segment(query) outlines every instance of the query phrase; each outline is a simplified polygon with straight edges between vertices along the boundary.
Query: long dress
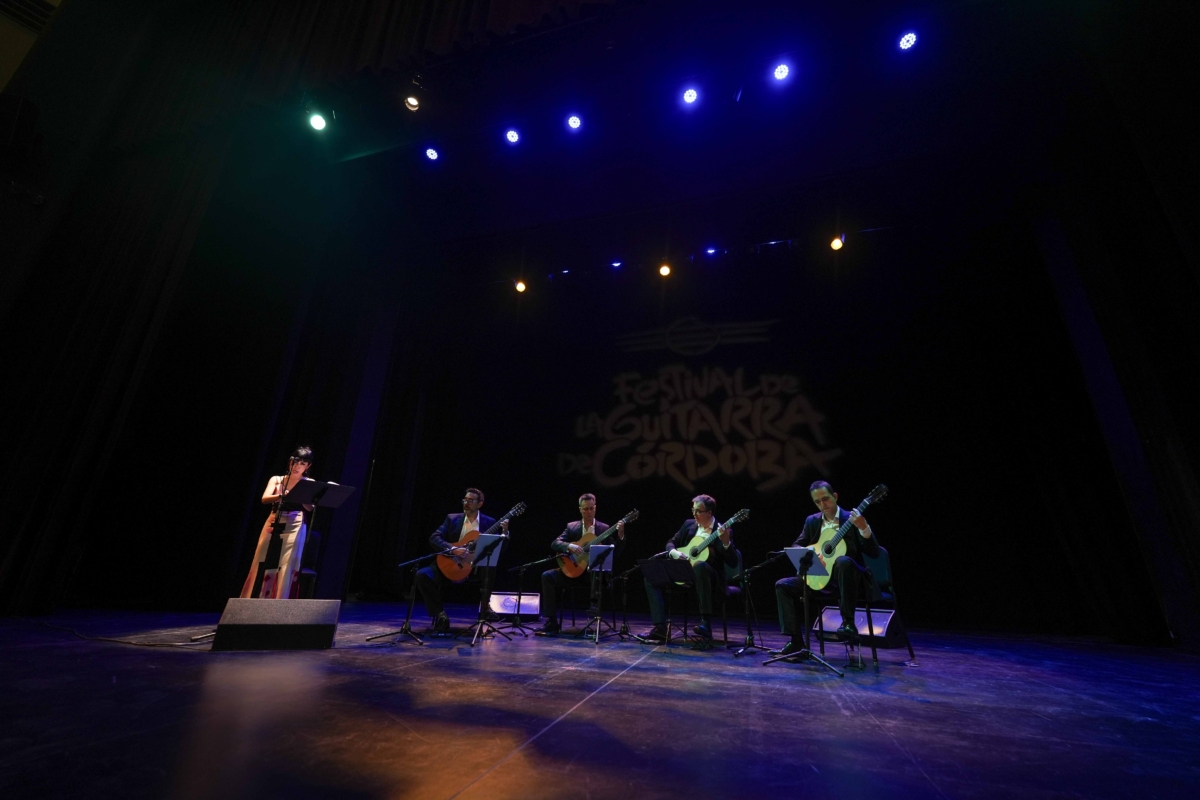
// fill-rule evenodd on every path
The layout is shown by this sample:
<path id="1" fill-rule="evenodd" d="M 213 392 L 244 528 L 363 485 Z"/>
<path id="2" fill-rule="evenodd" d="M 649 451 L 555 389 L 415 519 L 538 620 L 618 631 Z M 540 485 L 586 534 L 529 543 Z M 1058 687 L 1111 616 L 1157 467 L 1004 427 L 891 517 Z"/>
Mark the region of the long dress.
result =
<path id="1" fill-rule="evenodd" d="M 298 577 L 307 528 L 305 510 L 299 505 L 282 502 L 278 514 L 285 527 L 281 535 L 282 543 L 278 569 L 266 569 L 258 597 L 265 599 L 284 599 L 295 598 L 298 594 Z M 253 589 L 260 566 L 267 558 L 273 528 L 276 521 L 276 514 L 272 513 L 268 517 L 262 529 L 250 569 L 239 597 L 248 598 L 253 596 Z"/>

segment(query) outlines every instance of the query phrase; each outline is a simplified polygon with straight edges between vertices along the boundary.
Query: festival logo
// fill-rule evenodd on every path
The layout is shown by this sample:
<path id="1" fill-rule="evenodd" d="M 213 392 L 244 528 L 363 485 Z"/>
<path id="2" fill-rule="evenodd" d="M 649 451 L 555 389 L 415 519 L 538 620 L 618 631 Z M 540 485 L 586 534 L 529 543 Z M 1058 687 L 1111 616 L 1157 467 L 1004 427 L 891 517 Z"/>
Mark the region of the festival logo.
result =
<path id="1" fill-rule="evenodd" d="M 679 364 L 661 367 L 656 375 L 644 376 L 638 372 L 621 373 L 613 378 L 615 404 L 605 413 L 594 411 L 577 416 L 574 433 L 578 440 L 596 443 L 591 452 L 559 453 L 558 472 L 561 476 L 590 475 L 599 487 L 610 488 L 655 477 L 667 477 L 693 492 L 698 482 L 711 475 L 747 476 L 762 493 L 780 489 L 811 472 L 828 477 L 828 463 L 843 451 L 830 447 L 823 427 L 825 419 L 800 390 L 798 375 L 763 373 L 750 378 L 742 367 L 729 371 L 717 366 L 704 366 L 697 371 Z"/>

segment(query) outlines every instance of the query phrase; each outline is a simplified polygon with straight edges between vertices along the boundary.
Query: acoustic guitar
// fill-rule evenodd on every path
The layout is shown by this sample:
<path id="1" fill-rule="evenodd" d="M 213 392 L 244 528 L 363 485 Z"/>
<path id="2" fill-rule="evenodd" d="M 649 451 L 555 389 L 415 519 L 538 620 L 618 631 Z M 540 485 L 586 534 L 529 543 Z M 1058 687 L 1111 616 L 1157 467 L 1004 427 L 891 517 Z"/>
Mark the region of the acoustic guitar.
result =
<path id="1" fill-rule="evenodd" d="M 584 534 L 579 541 L 573 543 L 580 546 L 583 552 L 578 554 L 567 553 L 557 556 L 558 567 L 568 578 L 576 578 L 583 574 L 589 564 L 589 551 L 592 544 L 600 544 L 611 535 L 617 532 L 617 525 L 613 525 L 598 536 L 593 533 Z M 639 518 L 639 511 L 635 509 L 621 519 L 620 523 L 627 525 Z"/>
<path id="2" fill-rule="evenodd" d="M 839 557 L 845 555 L 847 548 L 844 538 L 854 526 L 850 518 L 835 530 L 825 527 L 815 545 L 807 546 L 826 568 L 826 574 L 820 575 L 808 574 L 805 579 L 812 590 L 821 590 L 829 583 L 832 577 L 829 573 L 833 562 Z M 871 505 L 880 502 L 887 494 L 889 488 L 881 483 L 875 487 L 867 498 L 862 501 L 856 509 L 860 515 Z"/>
<path id="3" fill-rule="evenodd" d="M 697 533 L 683 548 L 677 548 L 693 566 L 697 562 L 708 560 L 711 546 L 719 537 L 724 528 L 747 519 L 750 515 L 749 509 L 742 509 L 728 519 L 725 523 L 719 524 L 707 535 Z"/>
<path id="4" fill-rule="evenodd" d="M 485 531 L 470 531 L 462 536 L 459 541 L 452 544 L 451 548 L 465 548 L 467 553 L 459 555 L 451 554 L 439 555 L 436 560 L 441 573 L 454 583 L 459 583 L 467 579 L 473 569 L 476 543 L 481 533 L 488 534 L 494 534 L 501 530 L 501 523 L 516 517 L 524 513 L 527 506 L 521 501 Z"/>

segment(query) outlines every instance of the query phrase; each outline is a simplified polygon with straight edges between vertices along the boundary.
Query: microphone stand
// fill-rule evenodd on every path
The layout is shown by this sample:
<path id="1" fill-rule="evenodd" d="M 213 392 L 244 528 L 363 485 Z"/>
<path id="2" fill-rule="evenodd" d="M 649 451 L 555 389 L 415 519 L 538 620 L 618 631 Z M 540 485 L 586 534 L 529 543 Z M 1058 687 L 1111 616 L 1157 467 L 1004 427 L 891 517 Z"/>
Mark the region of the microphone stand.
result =
<path id="1" fill-rule="evenodd" d="M 521 624 L 520 618 L 523 592 L 522 588 L 524 572 L 529 568 L 553 562 L 557 556 L 551 556 L 531 562 L 509 569 L 510 573 L 514 571 L 518 573 L 518 587 L 516 612 L 511 623 L 495 627 L 497 631 L 511 630 L 520 632 L 524 636 L 528 636 L 527 631 L 534 631 L 532 627 Z"/>
<path id="2" fill-rule="evenodd" d="M 425 645 L 424 640 L 411 629 L 411 620 L 416 598 L 416 585 L 415 576 L 419 566 L 423 563 L 428 562 L 442 553 L 433 553 L 399 564 L 398 568 L 402 569 L 411 565 L 411 584 L 408 599 L 408 606 L 403 624 L 400 629 L 367 637 L 366 642 L 390 636 L 406 636 L 419 645 Z M 391 643 L 393 647 L 404 639 L 398 639 Z"/>
<path id="3" fill-rule="evenodd" d="M 769 558 L 763 562 L 743 571 L 742 581 L 744 594 L 744 612 L 746 628 L 746 635 L 742 646 L 734 651 L 733 656 L 738 657 L 748 652 L 752 653 L 756 650 L 769 651 L 767 646 L 755 643 L 754 631 L 751 625 L 751 611 L 753 604 L 751 589 L 751 577 L 754 572 L 775 562 L 786 555 L 783 551 L 771 553 Z M 756 610 L 754 614 L 755 622 L 757 623 Z"/>
<path id="4" fill-rule="evenodd" d="M 811 631 L 809 621 L 810 598 L 807 580 L 807 573 L 812 562 L 813 554 L 811 550 L 801 558 L 798 576 L 803 587 L 804 595 L 804 648 L 798 651 L 773 657 L 762 662 L 766 665 L 783 660 L 793 660 L 800 661 L 813 660 L 844 679 L 844 673 L 811 651 Z"/>

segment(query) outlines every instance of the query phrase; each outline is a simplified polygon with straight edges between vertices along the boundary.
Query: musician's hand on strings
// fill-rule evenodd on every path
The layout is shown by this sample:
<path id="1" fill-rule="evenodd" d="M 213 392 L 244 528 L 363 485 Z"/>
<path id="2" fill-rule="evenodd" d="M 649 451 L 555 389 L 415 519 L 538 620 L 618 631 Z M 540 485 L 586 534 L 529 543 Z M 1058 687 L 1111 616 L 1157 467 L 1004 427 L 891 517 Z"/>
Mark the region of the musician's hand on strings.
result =
<path id="1" fill-rule="evenodd" d="M 501 526 L 504 535 L 507 535 L 509 531 L 509 520 L 506 519 L 501 521 Z"/>
<path id="2" fill-rule="evenodd" d="M 731 539 L 732 525 L 727 526 L 719 526 L 720 533 L 719 538 L 724 547 L 729 547 L 731 543 Z"/>
<path id="3" fill-rule="evenodd" d="M 569 543 L 568 548 L 569 552 L 573 554 L 579 554 L 583 552 L 583 548 L 577 544 L 573 543 Z"/>
<path id="4" fill-rule="evenodd" d="M 871 532 L 869 525 L 866 519 L 859 513 L 857 509 L 850 511 L 850 520 L 860 531 L 864 538 L 870 538 Z"/>
<path id="5" fill-rule="evenodd" d="M 625 537 L 624 526 L 625 524 L 623 519 L 616 524 L 616 526 L 618 537 L 623 541 Z"/>

